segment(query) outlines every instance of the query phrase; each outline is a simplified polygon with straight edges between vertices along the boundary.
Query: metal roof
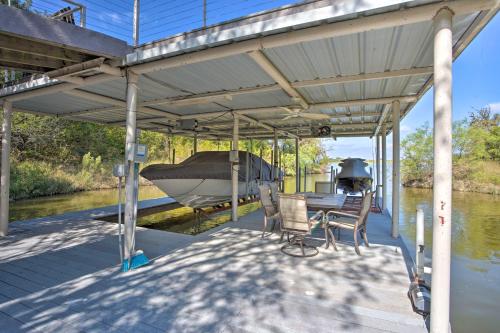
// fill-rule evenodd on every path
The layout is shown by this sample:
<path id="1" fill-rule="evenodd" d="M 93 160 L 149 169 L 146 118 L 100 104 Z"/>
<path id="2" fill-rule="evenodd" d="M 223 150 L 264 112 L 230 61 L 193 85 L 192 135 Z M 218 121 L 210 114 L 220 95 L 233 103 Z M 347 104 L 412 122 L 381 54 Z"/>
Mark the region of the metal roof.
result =
<path id="1" fill-rule="evenodd" d="M 46 81 L 41 80 L 0 91 L 0 97 L 12 100 L 17 110 L 113 125 L 125 125 L 125 102 L 126 80 L 121 76 L 127 68 L 140 74 L 139 89 L 138 128 L 192 135 L 177 128 L 177 119 L 195 118 L 201 123 L 197 134 L 211 138 L 230 138 L 233 113 L 241 115 L 242 137 L 270 137 L 275 127 L 281 135 L 315 136 L 313 129 L 319 126 L 330 126 L 334 136 L 375 135 L 383 122 L 391 129 L 389 104 L 394 100 L 401 100 L 401 109 L 403 117 L 432 84 L 433 46 L 433 29 L 432 18 L 440 7 L 447 6 L 457 13 L 453 20 L 454 58 L 461 52 L 498 11 L 498 2 L 485 0 L 429 1 L 388 1 L 317 1 L 268 12 L 141 46 L 121 60 L 107 64 L 123 69 L 116 74 L 99 66 L 90 76 L 88 71 L 73 71 Z M 300 104 L 303 112 L 329 115 L 319 120 L 300 117 L 285 119 L 291 113 L 282 107 L 294 108 Z"/>

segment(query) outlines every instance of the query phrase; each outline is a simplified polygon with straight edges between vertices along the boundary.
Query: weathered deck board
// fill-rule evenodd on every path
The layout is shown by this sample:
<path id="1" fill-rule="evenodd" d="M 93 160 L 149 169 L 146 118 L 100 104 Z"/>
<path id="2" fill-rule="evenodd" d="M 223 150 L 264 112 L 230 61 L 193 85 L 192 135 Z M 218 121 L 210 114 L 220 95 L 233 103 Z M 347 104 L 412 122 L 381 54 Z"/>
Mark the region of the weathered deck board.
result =
<path id="1" fill-rule="evenodd" d="M 14 331 L 155 332 L 320 332 L 344 331 L 355 332 L 425 332 L 423 319 L 412 312 L 406 293 L 409 281 L 406 263 L 400 241 L 389 237 L 390 220 L 384 215 L 370 215 L 368 234 L 372 247 L 361 247 L 363 256 L 356 256 L 352 244 L 352 236 L 343 232 L 338 252 L 323 248 L 322 230 L 318 230 L 310 241 L 322 246 L 318 256 L 305 259 L 289 257 L 279 252 L 278 235 L 270 235 L 261 240 L 262 212 L 258 211 L 242 217 L 238 223 L 229 223 L 196 236 L 191 236 L 138 228 L 137 245 L 154 259 L 151 265 L 129 273 L 119 273 L 116 225 L 87 219 L 94 213 L 72 214 L 12 224 L 14 233 L 0 241 L 0 324 Z"/>

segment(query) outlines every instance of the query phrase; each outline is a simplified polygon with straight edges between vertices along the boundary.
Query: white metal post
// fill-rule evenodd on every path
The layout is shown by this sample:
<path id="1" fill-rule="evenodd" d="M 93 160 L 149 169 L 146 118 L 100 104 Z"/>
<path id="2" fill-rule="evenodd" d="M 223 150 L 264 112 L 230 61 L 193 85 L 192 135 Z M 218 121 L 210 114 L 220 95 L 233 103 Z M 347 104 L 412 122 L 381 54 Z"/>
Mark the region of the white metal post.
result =
<path id="1" fill-rule="evenodd" d="M 133 36 L 134 46 L 137 47 L 139 43 L 139 34 L 140 14 L 140 0 L 134 0 L 133 17 Z"/>
<path id="2" fill-rule="evenodd" d="M 378 134 L 376 137 L 375 135 L 376 143 L 376 155 L 375 159 L 376 175 L 376 204 L 377 208 L 379 206 L 380 194 L 381 177 L 380 162 L 380 137 Z"/>
<path id="3" fill-rule="evenodd" d="M 385 123 L 384 125 L 382 125 L 381 133 L 382 147 L 382 209 L 384 213 L 387 208 L 387 144 L 386 135 L 387 131 Z"/>
<path id="4" fill-rule="evenodd" d="M 138 75 L 129 70 L 127 73 L 127 108 L 126 131 L 126 154 L 125 159 L 126 171 L 125 198 L 124 221 L 124 259 L 127 260 L 134 252 L 134 235 L 135 221 L 134 217 L 136 216 L 134 201 L 135 194 L 136 176 L 134 162 L 129 160 L 131 155 L 131 151 L 136 140 L 137 131 L 136 130 L 136 115 L 138 96 L 138 88 L 137 84 L 138 80 Z"/>
<path id="5" fill-rule="evenodd" d="M 433 236 L 432 259 L 432 290 L 430 331 L 433 333 L 449 331 L 450 270 L 452 190 L 452 63 L 452 21 L 453 13 L 446 7 L 438 11 L 434 19 L 434 131 L 433 210 Z"/>
<path id="6" fill-rule="evenodd" d="M 296 192 L 300 192 L 300 172 L 299 153 L 299 140 L 297 137 L 295 140 L 295 164 L 296 182 Z"/>
<path id="7" fill-rule="evenodd" d="M 393 157 L 392 180 L 392 237 L 397 238 L 399 234 L 399 199 L 400 177 L 400 102 L 397 100 L 392 103 L 392 111 L 393 133 Z"/>
<path id="8" fill-rule="evenodd" d="M 193 148 L 194 154 L 196 154 L 198 150 L 198 138 L 197 133 L 194 134 L 193 143 Z"/>
<path id="9" fill-rule="evenodd" d="M 8 234 L 9 212 L 9 200 L 10 178 L 10 161 L 11 135 L 12 113 L 12 102 L 5 100 L 3 104 L 2 142 L 1 166 L 0 189 L 0 236 L 5 236 Z"/>
<path id="10" fill-rule="evenodd" d="M 237 213 L 238 203 L 238 184 L 239 162 L 233 161 L 231 162 L 232 168 L 232 221 L 237 223 L 238 217 Z M 233 133 L 232 150 L 238 154 L 239 126 L 239 120 L 238 116 L 234 113 Z"/>
<path id="11" fill-rule="evenodd" d="M 279 176 L 278 158 L 279 154 L 278 140 L 277 131 L 275 127 L 274 129 L 274 142 L 273 146 L 274 150 L 273 153 L 274 155 L 273 160 L 274 166 L 273 164 L 274 172 L 274 180 L 278 182 Z"/>
<path id="12" fill-rule="evenodd" d="M 424 250 L 425 246 L 424 239 L 424 231 L 425 233 L 424 224 L 424 214 L 423 209 L 417 207 L 416 222 L 416 274 L 419 280 L 423 280 L 424 274 Z"/>

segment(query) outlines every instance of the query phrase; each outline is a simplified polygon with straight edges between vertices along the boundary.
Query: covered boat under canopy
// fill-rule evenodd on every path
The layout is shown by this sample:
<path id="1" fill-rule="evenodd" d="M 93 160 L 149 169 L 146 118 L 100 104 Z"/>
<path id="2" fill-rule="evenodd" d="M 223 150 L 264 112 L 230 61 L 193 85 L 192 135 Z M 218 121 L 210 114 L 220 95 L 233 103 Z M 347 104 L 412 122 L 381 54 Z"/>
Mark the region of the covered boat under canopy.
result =
<path id="1" fill-rule="evenodd" d="M 200 208 L 218 205 L 231 200 L 231 164 L 229 151 L 204 151 L 195 154 L 179 164 L 156 164 L 148 166 L 141 171 L 141 176 L 151 181 L 164 192 L 175 199 L 183 205 L 195 208 Z M 273 181 L 272 166 L 263 159 L 249 152 L 239 151 L 238 196 L 242 198 L 257 195 L 259 184 Z"/>

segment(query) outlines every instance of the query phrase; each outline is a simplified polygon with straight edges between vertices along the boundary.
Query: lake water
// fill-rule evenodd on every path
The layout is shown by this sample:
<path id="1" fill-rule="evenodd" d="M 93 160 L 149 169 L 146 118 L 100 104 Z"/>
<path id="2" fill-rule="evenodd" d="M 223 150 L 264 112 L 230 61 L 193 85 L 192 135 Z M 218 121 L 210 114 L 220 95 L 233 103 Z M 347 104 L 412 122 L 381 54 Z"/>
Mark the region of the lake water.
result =
<path id="1" fill-rule="evenodd" d="M 500 308 L 497 302 L 500 298 L 500 199 L 495 196 L 482 194 L 453 192 L 453 207 L 451 287 L 451 317 L 453 332 L 498 332 L 499 322 L 498 315 Z M 117 190 L 103 190 L 19 201 L 11 204 L 11 221 L 51 215 L 115 204 L 117 200 Z M 414 250 L 416 206 L 423 207 L 425 215 L 425 241 L 429 258 L 432 241 L 432 190 L 401 188 L 400 207 L 400 231 L 411 251 Z M 229 221 L 230 211 L 217 214 L 200 225 L 194 224 L 194 215 L 189 207 L 174 210 L 139 219 L 139 225 L 165 230 L 190 234 L 207 230 L 212 227 Z M 140 187 L 140 200 L 160 197 L 165 195 L 155 187 Z M 329 180 L 329 174 L 307 176 L 307 191 L 314 191 L 314 181 Z M 295 192 L 295 177 L 288 177 L 285 184 L 285 192 Z M 239 214 L 244 214 L 258 208 L 258 204 L 249 204 L 239 208 Z"/>

